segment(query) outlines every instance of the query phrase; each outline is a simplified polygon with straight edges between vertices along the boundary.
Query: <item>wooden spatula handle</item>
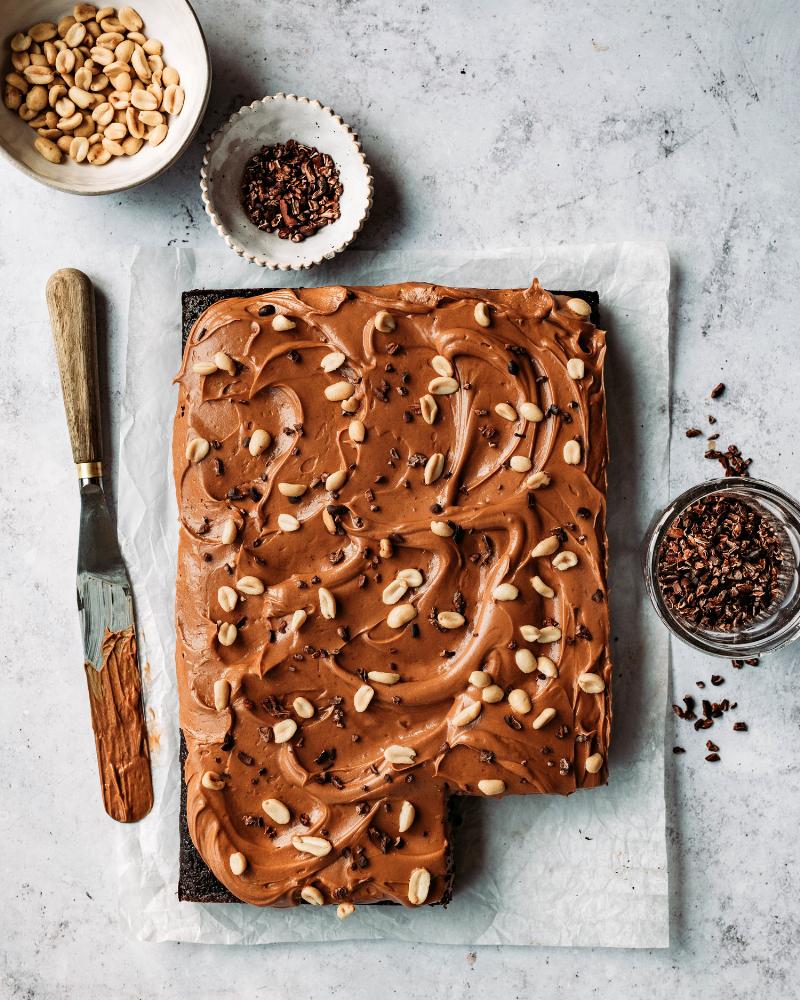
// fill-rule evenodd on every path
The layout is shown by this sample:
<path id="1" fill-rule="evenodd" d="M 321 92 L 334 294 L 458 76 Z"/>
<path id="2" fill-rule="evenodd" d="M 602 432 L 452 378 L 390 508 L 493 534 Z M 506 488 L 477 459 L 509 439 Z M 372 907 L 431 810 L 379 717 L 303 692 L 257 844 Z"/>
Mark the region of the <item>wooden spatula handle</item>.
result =
<path id="1" fill-rule="evenodd" d="M 102 460 L 102 444 L 94 296 L 92 284 L 88 277 L 78 269 L 66 268 L 55 272 L 47 281 L 46 294 L 60 375 L 68 428 L 74 460 L 82 475 Z"/>

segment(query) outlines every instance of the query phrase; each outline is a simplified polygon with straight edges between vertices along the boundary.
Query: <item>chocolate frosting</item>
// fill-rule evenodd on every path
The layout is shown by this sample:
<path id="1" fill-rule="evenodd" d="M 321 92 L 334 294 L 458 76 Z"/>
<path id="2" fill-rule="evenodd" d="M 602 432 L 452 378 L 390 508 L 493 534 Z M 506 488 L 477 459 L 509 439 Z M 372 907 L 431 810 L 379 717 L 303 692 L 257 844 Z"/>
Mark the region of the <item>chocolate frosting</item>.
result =
<path id="1" fill-rule="evenodd" d="M 136 822 L 149 813 L 153 803 L 149 748 L 142 708 L 141 681 L 138 664 L 134 628 L 130 627 L 119 631 L 106 630 L 102 645 L 102 669 L 97 670 L 92 662 L 85 661 L 85 670 L 89 692 L 92 721 L 105 811 L 118 822 Z"/>
<path id="2" fill-rule="evenodd" d="M 286 289 L 252 297 L 223 299 L 206 310 L 190 333 L 180 373 L 173 445 L 180 528 L 176 616 L 180 718 L 188 749 L 185 771 L 189 830 L 200 854 L 220 881 L 244 902 L 291 906 L 319 891 L 323 902 L 416 901 L 408 886 L 418 868 L 432 876 L 426 902 L 447 900 L 450 869 L 447 796 L 497 790 L 480 782 L 501 780 L 506 794 L 564 793 L 604 783 L 611 722 L 605 519 L 607 445 L 603 381 L 605 333 L 536 281 L 526 290 L 457 289 L 414 282 L 382 287 Z M 383 589 L 409 568 L 423 577 L 399 599 L 417 609 L 415 619 L 399 628 L 389 627 Z M 435 355 L 452 364 L 457 391 L 433 396 L 439 413 L 429 425 L 418 402 L 439 375 L 431 366 Z M 533 547 L 551 535 L 578 563 L 559 571 L 552 554 L 532 558 Z M 256 576 L 264 593 L 239 593 L 233 610 L 223 611 L 219 589 Z M 494 407 L 508 403 L 518 414 L 526 401 L 540 407 L 543 420 L 505 419 Z M 523 648 L 553 661 L 523 673 L 516 658 Z M 289 823 L 277 823 L 261 803 L 272 798 L 289 808 Z M 324 857 L 307 853 L 300 836 L 320 838 L 332 846 Z M 445 456 L 442 475 L 427 485 L 425 471 L 435 452 Z M 383 752 L 392 746 L 414 750 L 410 763 L 390 763 Z M 366 683 L 375 691 L 365 711 L 355 711 L 354 696 Z M 324 391 L 338 382 L 354 395 L 344 403 L 329 400 Z M 500 702 L 485 701 L 476 681 L 498 685 Z M 334 351 L 345 355 L 341 367 L 326 373 L 320 362 Z M 335 618 L 322 614 L 320 587 L 334 596 Z M 441 612 L 462 614 L 465 623 L 450 629 L 438 623 Z M 339 469 L 347 472 L 345 484 L 330 493 L 325 479 Z M 273 438 L 265 452 L 251 446 L 261 429 Z M 305 485 L 302 497 L 286 497 L 278 484 Z M 502 583 L 519 588 L 516 600 L 498 599 Z M 364 442 L 350 438 L 353 419 L 364 422 Z M 235 641 L 223 646 L 221 626 L 236 625 Z M 554 642 L 534 641 L 544 627 L 557 627 Z M 459 714 L 477 702 L 481 713 L 469 724 Z M 393 685 L 369 677 L 375 671 L 400 677 Z M 276 315 L 295 322 L 289 331 L 272 327 Z M 480 303 L 488 304 L 489 327 L 477 322 Z M 414 821 L 401 833 L 401 817 L 412 805 Z M 445 522 L 452 535 L 434 534 L 431 521 Z M 287 742 L 275 742 L 292 723 L 298 728 Z M 291 626 L 298 609 L 308 614 L 301 628 Z M 571 358 L 584 362 L 582 377 L 567 365 Z M 577 465 L 564 457 L 567 443 L 577 451 Z M 299 520 L 299 531 L 286 529 L 286 514 Z M 547 708 L 554 717 L 534 728 Z"/>

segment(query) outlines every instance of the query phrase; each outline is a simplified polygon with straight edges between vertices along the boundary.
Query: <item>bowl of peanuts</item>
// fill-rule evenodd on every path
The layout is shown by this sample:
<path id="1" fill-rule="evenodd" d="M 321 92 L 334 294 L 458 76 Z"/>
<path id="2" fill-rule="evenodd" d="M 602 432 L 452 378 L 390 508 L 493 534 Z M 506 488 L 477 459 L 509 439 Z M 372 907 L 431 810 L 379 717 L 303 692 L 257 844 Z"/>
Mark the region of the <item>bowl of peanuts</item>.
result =
<path id="1" fill-rule="evenodd" d="M 116 7 L 59 0 L 4 0 L 0 5 L 0 62 L 3 74 L 3 99 L 0 108 L 0 153 L 32 178 L 63 191 L 86 195 L 111 194 L 143 184 L 161 174 L 180 157 L 197 132 L 207 105 L 211 82 L 210 58 L 199 21 L 187 0 L 137 0 L 137 5 Z"/>

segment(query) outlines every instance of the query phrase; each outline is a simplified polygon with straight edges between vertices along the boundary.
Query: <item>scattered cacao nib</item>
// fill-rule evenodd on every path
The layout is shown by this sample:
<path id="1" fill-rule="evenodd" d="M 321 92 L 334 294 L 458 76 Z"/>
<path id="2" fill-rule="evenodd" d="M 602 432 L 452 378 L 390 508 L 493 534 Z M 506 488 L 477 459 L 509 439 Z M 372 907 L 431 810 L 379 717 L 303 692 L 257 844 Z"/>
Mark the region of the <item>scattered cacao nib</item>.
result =
<path id="1" fill-rule="evenodd" d="M 246 766 L 252 766 L 254 763 L 254 758 L 245 752 L 243 751 L 237 751 L 237 757 L 240 762 Z"/>
<path id="2" fill-rule="evenodd" d="M 733 724 L 733 730 L 737 732 L 748 732 L 748 726 L 746 722 L 742 721 L 739 721 Z"/>
<path id="3" fill-rule="evenodd" d="M 710 739 L 706 743 L 706 747 L 709 751 L 716 752 L 720 750 L 719 746 L 714 743 Z"/>
<path id="4" fill-rule="evenodd" d="M 371 825 L 367 831 L 369 838 L 379 849 L 383 854 L 387 854 L 391 850 L 392 844 L 392 838 L 386 833 Z"/>
<path id="5" fill-rule="evenodd" d="M 723 467 L 725 476 L 749 476 L 749 468 L 752 463 L 752 459 L 744 459 L 737 445 L 731 444 L 724 453 L 715 449 L 710 449 L 705 452 L 705 458 L 719 461 Z"/>
<path id="6" fill-rule="evenodd" d="M 705 760 L 709 762 L 717 762 L 720 760 L 720 756 L 717 752 L 713 752 L 705 755 Z"/>
<path id="7" fill-rule="evenodd" d="M 692 428 L 688 428 L 685 432 L 686 438 L 694 438 L 702 435 L 702 430 L 693 426 Z"/>
<path id="8" fill-rule="evenodd" d="M 767 519 L 757 510 L 738 499 L 713 494 L 690 506 L 669 528 L 658 555 L 658 585 L 665 603 L 677 615 L 700 628 L 728 632 L 734 631 L 766 614 L 781 595 L 780 587 L 783 558 L 781 540 Z"/>
<path id="9" fill-rule="evenodd" d="M 479 758 L 482 763 L 494 764 L 496 758 L 494 752 L 490 750 L 486 749 L 482 749 L 479 753 Z"/>
<path id="10" fill-rule="evenodd" d="M 241 183 L 241 202 L 248 219 L 262 231 L 276 232 L 280 238 L 300 242 L 340 217 L 340 199 L 343 189 L 336 164 L 330 156 L 290 138 L 286 143 L 264 146 L 247 161 Z"/>
<path id="11" fill-rule="evenodd" d="M 261 707 L 270 715 L 277 718 L 285 718 L 289 717 L 290 713 L 278 696 L 271 695 L 264 698 L 261 702 Z"/>
<path id="12" fill-rule="evenodd" d="M 511 714 L 504 715 L 504 721 L 512 730 L 519 731 L 523 730 L 523 725 L 515 716 Z"/>
<path id="13" fill-rule="evenodd" d="M 724 682 L 724 678 L 720 675 L 715 674 L 711 676 L 710 682 L 714 686 L 721 686 Z"/>
<path id="14" fill-rule="evenodd" d="M 726 387 L 724 383 L 720 382 L 713 387 L 710 393 L 711 398 L 715 399 L 721 396 L 724 392 Z"/>

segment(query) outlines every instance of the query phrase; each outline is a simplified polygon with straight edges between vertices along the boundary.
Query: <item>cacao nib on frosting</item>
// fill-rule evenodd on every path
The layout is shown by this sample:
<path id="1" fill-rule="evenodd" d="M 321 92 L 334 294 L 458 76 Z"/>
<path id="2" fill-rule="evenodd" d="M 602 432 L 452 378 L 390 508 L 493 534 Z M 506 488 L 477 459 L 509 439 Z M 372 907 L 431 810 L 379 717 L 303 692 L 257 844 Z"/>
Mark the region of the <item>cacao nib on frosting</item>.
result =
<path id="1" fill-rule="evenodd" d="M 257 905 L 337 904 L 343 917 L 360 903 L 391 901 L 413 906 L 446 901 L 450 893 L 451 845 L 447 820 L 449 795 L 560 794 L 605 783 L 611 720 L 605 517 L 607 444 L 603 374 L 606 335 L 592 324 L 585 300 L 550 294 L 535 281 L 524 290 L 457 289 L 415 282 L 381 287 L 287 289 L 217 302 L 203 313 L 189 337 L 181 370 L 173 449 L 180 527 L 176 614 L 180 720 L 186 743 L 187 816 L 191 837 L 211 871 L 238 898 Z"/>

